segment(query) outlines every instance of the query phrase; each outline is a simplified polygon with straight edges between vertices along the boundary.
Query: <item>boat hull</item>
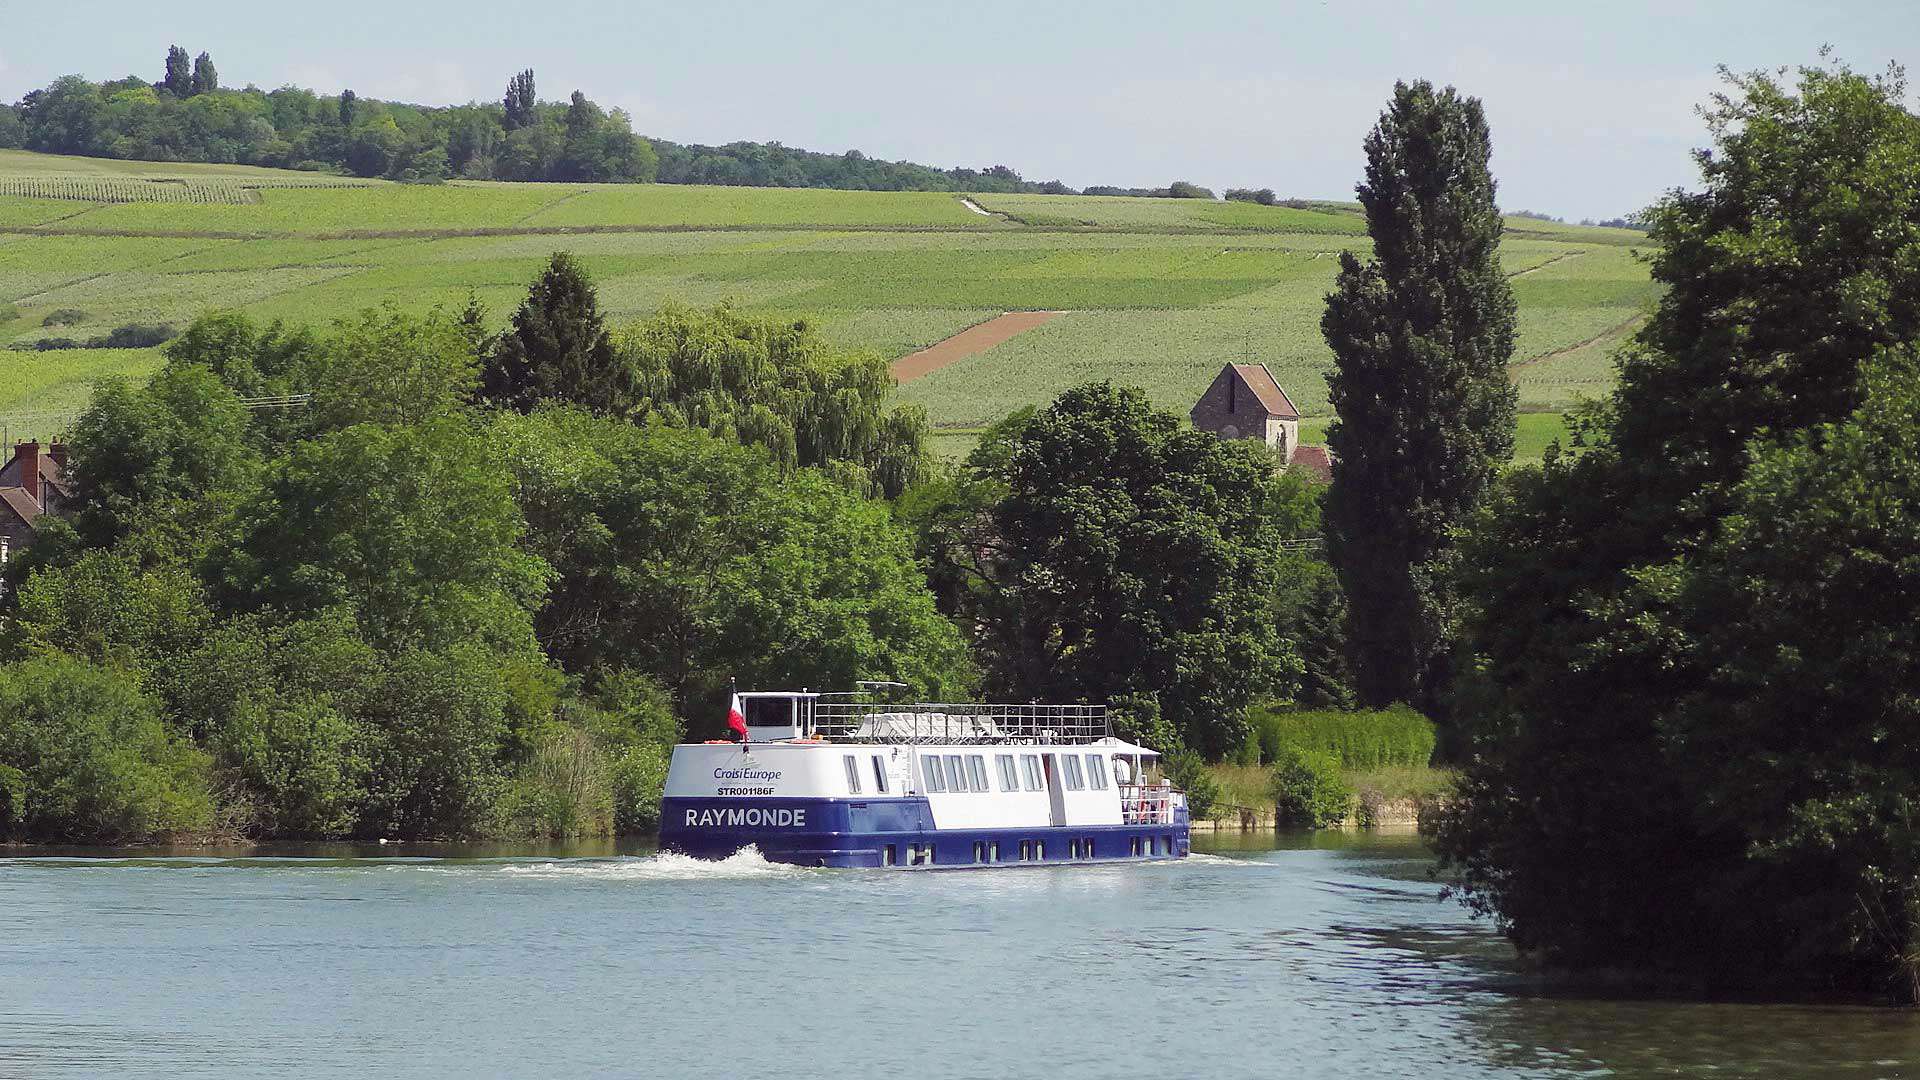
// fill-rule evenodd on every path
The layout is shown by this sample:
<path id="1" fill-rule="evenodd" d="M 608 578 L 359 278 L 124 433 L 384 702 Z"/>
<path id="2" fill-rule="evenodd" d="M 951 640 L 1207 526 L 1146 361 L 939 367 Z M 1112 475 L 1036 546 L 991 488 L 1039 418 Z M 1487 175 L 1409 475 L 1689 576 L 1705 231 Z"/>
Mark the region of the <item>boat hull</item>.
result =
<path id="1" fill-rule="evenodd" d="M 929 800 L 922 798 L 701 798 L 669 797 L 662 801 L 661 850 L 718 860 L 752 846 L 767 860 L 807 866 L 944 869 L 1080 864 L 1177 859 L 1189 854 L 1189 826 L 1183 807 L 1166 823 L 936 828 Z"/>

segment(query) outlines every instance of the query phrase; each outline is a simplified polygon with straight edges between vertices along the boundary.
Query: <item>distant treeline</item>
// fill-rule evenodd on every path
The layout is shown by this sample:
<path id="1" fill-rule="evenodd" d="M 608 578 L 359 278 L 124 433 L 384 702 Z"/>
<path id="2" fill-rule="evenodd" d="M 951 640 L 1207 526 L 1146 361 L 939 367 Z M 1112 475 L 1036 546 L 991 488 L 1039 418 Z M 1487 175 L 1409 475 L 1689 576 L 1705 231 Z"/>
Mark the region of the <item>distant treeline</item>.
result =
<path id="1" fill-rule="evenodd" d="M 97 83 L 69 75 L 0 108 L 0 147 L 129 160 L 246 164 L 428 182 L 451 178 L 526 181 L 649 182 L 884 190 L 1073 193 L 1061 182 L 1031 183 L 1007 166 L 950 169 L 872 159 L 857 151 L 835 154 L 798 150 L 775 143 L 738 142 L 720 146 L 681 145 L 637 136 L 625 111 L 603 109 L 576 89 L 565 103 L 538 101 L 531 69 L 512 76 L 501 101 L 435 108 L 363 98 L 348 90 L 332 96 L 290 86 L 271 91 L 223 88 L 208 53 L 189 66 L 186 50 L 174 46 L 158 82 L 135 75 Z"/>

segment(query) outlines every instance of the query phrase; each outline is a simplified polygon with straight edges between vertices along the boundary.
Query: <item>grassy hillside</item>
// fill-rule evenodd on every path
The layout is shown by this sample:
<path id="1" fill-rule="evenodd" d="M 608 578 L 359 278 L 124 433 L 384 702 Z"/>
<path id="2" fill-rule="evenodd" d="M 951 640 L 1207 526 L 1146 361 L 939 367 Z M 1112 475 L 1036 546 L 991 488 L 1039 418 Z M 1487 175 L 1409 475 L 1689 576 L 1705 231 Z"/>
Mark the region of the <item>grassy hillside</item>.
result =
<path id="1" fill-rule="evenodd" d="M 984 216 L 949 194 L 648 185 L 453 184 L 421 187 L 346 180 L 244 167 L 112 162 L 0 151 L 0 192 L 35 184 L 35 197 L 0 194 L 0 345 L 55 335 L 85 339 L 127 322 L 183 322 L 212 307 L 237 307 L 267 318 L 318 320 L 386 300 L 413 307 L 463 304 L 471 289 L 502 322 L 547 254 L 566 247 L 586 262 L 616 320 L 647 314 L 669 300 L 815 315 L 832 339 L 897 357 L 1006 310 L 1047 309 L 1068 315 L 901 388 L 945 427 L 972 427 L 1085 379 L 1106 377 L 1142 385 L 1161 403 L 1184 412 L 1222 362 L 1251 356 L 1268 362 L 1306 413 L 1324 413 L 1326 353 L 1317 325 L 1340 251 L 1366 245 L 1359 216 L 1337 205 L 1307 210 L 1190 200 L 976 195 Z M 1528 408 L 1552 409 L 1607 385 L 1606 348 L 1650 305 L 1654 291 L 1621 232 L 1515 220 L 1503 253 L 1522 309 L 1516 377 Z M 70 411 L 102 372 L 149 370 L 155 352 L 0 354 L 0 414 Z M 175 198 L 197 184 L 240 193 L 221 202 Z M 79 323 L 53 331 L 40 324 L 56 308 L 85 312 Z M 157 199 L 113 201 L 152 188 Z"/>

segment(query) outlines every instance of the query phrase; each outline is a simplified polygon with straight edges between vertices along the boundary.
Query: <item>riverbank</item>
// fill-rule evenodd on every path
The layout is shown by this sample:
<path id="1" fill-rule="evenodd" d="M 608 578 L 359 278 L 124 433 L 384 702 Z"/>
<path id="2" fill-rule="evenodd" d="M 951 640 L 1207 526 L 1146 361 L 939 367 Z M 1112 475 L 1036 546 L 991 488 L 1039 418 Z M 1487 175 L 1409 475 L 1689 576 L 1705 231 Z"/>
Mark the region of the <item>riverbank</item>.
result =
<path id="1" fill-rule="evenodd" d="M 1426 767 L 1348 771 L 1342 777 L 1355 794 L 1355 810 L 1341 823 L 1342 828 L 1416 827 L 1425 813 L 1442 802 L 1451 790 L 1455 774 L 1449 769 Z M 1219 787 L 1219 795 L 1210 817 L 1192 822 L 1195 831 L 1241 831 L 1270 830 L 1279 827 L 1269 786 L 1271 774 L 1266 767 L 1223 764 L 1207 767 Z"/>

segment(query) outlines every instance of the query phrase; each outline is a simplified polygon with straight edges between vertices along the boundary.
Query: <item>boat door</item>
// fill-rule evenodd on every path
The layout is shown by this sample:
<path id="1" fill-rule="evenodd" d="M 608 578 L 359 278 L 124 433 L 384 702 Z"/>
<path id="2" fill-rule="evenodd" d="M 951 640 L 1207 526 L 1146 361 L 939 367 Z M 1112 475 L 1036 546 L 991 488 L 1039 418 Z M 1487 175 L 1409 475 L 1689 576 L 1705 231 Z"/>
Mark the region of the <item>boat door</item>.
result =
<path id="1" fill-rule="evenodd" d="M 1051 816 L 1050 825 L 1057 827 L 1065 825 L 1064 791 L 1055 753 L 1046 753 L 1042 759 L 1050 804 Z"/>

